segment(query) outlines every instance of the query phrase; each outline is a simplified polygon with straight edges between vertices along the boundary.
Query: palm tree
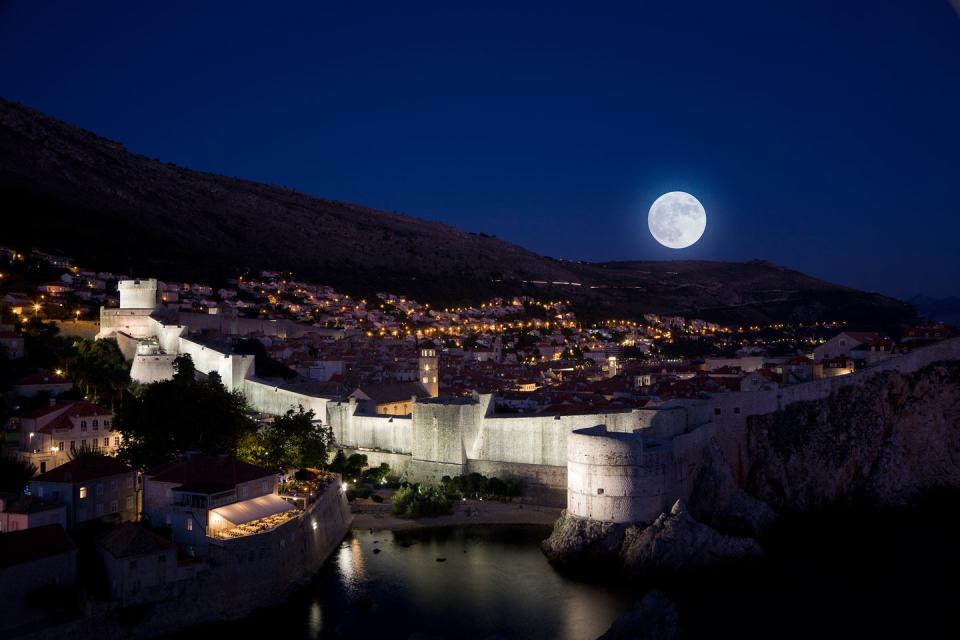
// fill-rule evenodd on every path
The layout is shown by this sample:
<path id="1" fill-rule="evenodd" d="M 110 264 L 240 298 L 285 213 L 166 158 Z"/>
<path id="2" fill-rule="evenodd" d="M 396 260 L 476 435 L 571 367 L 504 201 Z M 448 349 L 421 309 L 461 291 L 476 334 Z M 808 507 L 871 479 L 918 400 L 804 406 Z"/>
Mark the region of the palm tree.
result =
<path id="1" fill-rule="evenodd" d="M 0 458 L 0 491 L 16 493 L 21 493 L 27 485 L 32 477 L 37 473 L 37 467 L 28 461 L 16 456 L 1 455 Z"/>

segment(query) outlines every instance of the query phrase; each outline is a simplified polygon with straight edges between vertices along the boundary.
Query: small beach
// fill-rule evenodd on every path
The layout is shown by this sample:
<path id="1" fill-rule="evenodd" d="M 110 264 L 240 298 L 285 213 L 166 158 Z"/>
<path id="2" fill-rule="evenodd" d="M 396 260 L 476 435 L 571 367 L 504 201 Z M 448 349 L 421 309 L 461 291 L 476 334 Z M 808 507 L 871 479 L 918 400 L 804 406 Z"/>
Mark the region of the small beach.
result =
<path id="1" fill-rule="evenodd" d="M 551 507 L 513 502 L 502 502 L 487 500 L 466 500 L 455 502 L 453 506 L 454 512 L 449 515 L 426 517 L 414 520 L 399 518 L 392 515 L 390 501 L 393 491 L 377 491 L 384 500 L 381 504 L 368 499 L 356 499 L 351 504 L 351 511 L 353 515 L 352 530 L 406 530 L 437 527 L 456 527 L 474 525 L 542 525 L 551 526 L 560 517 L 561 509 L 557 507 Z"/>

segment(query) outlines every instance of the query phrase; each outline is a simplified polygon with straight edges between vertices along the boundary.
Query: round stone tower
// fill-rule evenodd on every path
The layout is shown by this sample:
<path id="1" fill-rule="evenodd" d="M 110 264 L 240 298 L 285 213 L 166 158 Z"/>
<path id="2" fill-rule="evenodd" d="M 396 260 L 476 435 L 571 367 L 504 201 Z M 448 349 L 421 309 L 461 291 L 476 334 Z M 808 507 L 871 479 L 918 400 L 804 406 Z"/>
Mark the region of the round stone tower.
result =
<path id="1" fill-rule="evenodd" d="M 604 424 L 575 430 L 569 434 L 567 443 L 568 465 L 568 513 L 574 516 L 607 522 L 624 523 L 651 522 L 663 511 L 665 498 L 672 496 L 673 487 L 669 481 L 672 457 L 662 443 L 650 443 L 646 447 L 643 438 L 638 433 L 609 431 Z"/>

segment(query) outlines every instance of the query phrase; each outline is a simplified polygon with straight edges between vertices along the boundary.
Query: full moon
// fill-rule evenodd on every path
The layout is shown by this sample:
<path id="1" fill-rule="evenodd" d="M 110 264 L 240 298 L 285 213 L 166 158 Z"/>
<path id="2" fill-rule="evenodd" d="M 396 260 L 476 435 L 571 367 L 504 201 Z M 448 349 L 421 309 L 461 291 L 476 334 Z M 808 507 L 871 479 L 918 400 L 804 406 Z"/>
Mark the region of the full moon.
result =
<path id="1" fill-rule="evenodd" d="M 700 202 L 693 196 L 687 193 L 677 191 L 663 194 L 651 205 L 648 216 L 648 226 L 653 237 L 662 245 L 674 249 L 682 249 L 690 246 L 697 242 L 703 234 L 706 226 L 706 212 Z"/>

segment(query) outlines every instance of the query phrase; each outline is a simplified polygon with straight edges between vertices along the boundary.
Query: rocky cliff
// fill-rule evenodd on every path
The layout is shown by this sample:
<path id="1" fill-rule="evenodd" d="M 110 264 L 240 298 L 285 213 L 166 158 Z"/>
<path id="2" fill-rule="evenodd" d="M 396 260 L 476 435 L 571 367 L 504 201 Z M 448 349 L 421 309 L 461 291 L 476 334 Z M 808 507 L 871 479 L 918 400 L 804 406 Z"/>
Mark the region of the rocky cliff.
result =
<path id="1" fill-rule="evenodd" d="M 653 523 L 628 525 L 596 522 L 570 517 L 561 518 L 543 548 L 549 559 L 559 567 L 594 572 L 599 566 L 632 579 L 704 569 L 762 555 L 761 543 L 777 512 L 802 514 L 847 507 L 904 507 L 937 490 L 960 490 L 960 361 L 934 363 L 910 375 L 888 370 L 839 390 L 824 400 L 795 403 L 778 412 L 747 419 L 748 478 L 745 490 L 737 487 L 716 446 L 709 446 L 687 505 L 676 504 L 670 514 L 663 514 Z"/>
<path id="2" fill-rule="evenodd" d="M 960 489 L 960 361 L 933 364 L 907 376 L 893 370 L 871 377 L 862 384 L 843 388 L 824 401 L 796 403 L 777 413 L 749 418 L 747 429 L 749 464 L 747 491 L 780 511 L 801 512 L 856 504 L 882 507 L 905 506 L 930 489 Z"/>

